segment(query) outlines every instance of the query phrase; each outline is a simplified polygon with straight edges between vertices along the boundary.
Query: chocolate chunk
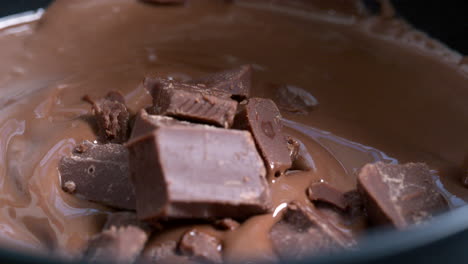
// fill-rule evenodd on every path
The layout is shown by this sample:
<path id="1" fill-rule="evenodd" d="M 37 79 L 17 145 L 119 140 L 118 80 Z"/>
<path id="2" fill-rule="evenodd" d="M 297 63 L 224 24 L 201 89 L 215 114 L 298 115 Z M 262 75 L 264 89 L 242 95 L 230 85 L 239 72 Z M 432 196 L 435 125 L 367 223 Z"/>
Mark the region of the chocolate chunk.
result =
<path id="1" fill-rule="evenodd" d="M 305 114 L 318 107 L 318 100 L 309 92 L 302 88 L 290 85 L 282 85 L 277 88 L 276 94 L 278 105 L 281 109 L 290 112 L 303 113 Z"/>
<path id="2" fill-rule="evenodd" d="M 328 203 L 342 210 L 346 210 L 348 206 L 347 201 L 346 201 L 343 193 L 327 183 L 323 182 L 317 182 L 319 183 L 314 183 L 309 186 L 307 190 L 307 194 L 309 199 L 313 202 L 314 201 L 319 201 L 323 202 Z"/>
<path id="3" fill-rule="evenodd" d="M 123 227 L 134 226 L 139 228 L 144 231 L 148 236 L 152 232 L 152 228 L 149 224 L 142 222 L 138 219 L 136 214 L 133 212 L 114 212 L 116 213 L 111 213 L 108 217 L 106 222 L 103 228 L 103 230 L 107 230 L 113 228 L 111 227 L 119 228 Z"/>
<path id="4" fill-rule="evenodd" d="M 214 224 L 216 228 L 223 230 L 231 230 L 231 231 L 236 229 L 240 226 L 239 222 L 236 221 L 230 218 L 224 218 L 226 219 L 217 220 Z"/>
<path id="5" fill-rule="evenodd" d="M 285 210 L 281 220 L 273 226 L 270 232 L 270 237 L 275 251 L 282 259 L 290 261 L 298 260 L 302 260 L 312 255 L 331 251 L 352 246 L 354 242 L 343 234 L 314 208 L 301 205 L 296 202 L 292 202 Z"/>
<path id="6" fill-rule="evenodd" d="M 59 164 L 59 169 L 61 180 L 63 190 L 78 196 L 78 197 L 112 207 L 131 210 L 135 210 L 135 195 L 133 186 L 129 178 L 128 157 L 128 151 L 123 145 L 110 143 L 103 145 L 94 144 L 88 141 L 85 141 L 76 148 L 71 157 L 63 157 Z"/>
<path id="7" fill-rule="evenodd" d="M 203 89 L 196 85 L 189 85 L 181 83 L 162 80 L 158 81 L 155 80 L 151 82 L 151 93 L 153 97 L 154 113 L 162 115 L 172 116 L 176 118 L 219 126 L 227 128 L 232 126 L 237 107 L 237 102 L 225 96 L 217 96 L 221 93 L 217 93 Z"/>
<path id="8" fill-rule="evenodd" d="M 360 218 L 364 216 L 364 212 L 365 208 L 363 199 L 359 191 L 357 190 L 350 190 L 352 191 L 345 192 L 343 196 L 347 204 L 347 209 L 351 220 L 358 218 Z"/>
<path id="9" fill-rule="evenodd" d="M 180 241 L 179 248 L 182 254 L 189 256 L 195 260 L 201 261 L 204 263 L 222 263 L 222 246 L 220 241 L 216 238 L 208 234 L 193 229 L 185 233 Z"/>
<path id="10" fill-rule="evenodd" d="M 145 251 L 141 263 L 146 263 L 169 264 L 178 263 L 185 264 L 196 264 L 197 262 L 190 259 L 190 257 L 181 255 L 177 253 L 177 243 L 174 241 L 167 241 L 162 244 L 156 245 L 150 245 Z"/>
<path id="11" fill-rule="evenodd" d="M 129 132 L 129 124 L 130 114 L 127 109 L 123 96 L 117 92 L 110 92 L 105 98 L 97 101 L 92 100 L 89 96 L 85 96 L 83 99 L 92 104 L 92 110 L 95 117 L 98 128 L 98 139 L 104 143 L 122 143 L 128 140 Z"/>
<path id="12" fill-rule="evenodd" d="M 237 114 L 234 127 L 240 129 L 245 129 L 250 130 L 262 155 L 266 165 L 268 173 L 268 177 L 279 176 L 291 167 L 291 161 L 287 144 L 282 132 L 282 127 L 281 114 L 273 101 L 269 99 L 256 98 L 252 98 L 245 104 L 240 104 L 240 112 Z"/>
<path id="13" fill-rule="evenodd" d="M 220 72 L 207 76 L 203 78 L 193 80 L 191 83 L 198 84 L 203 84 L 209 89 L 217 90 L 225 92 L 229 94 L 234 98 L 240 101 L 249 97 L 250 93 L 252 78 L 252 67 L 249 65 L 242 65 L 241 67 Z"/>
<path id="14" fill-rule="evenodd" d="M 312 202 L 317 210 L 332 223 L 336 226 L 343 227 L 348 229 L 350 238 L 355 235 L 359 234 L 360 230 L 364 230 L 367 226 L 367 217 L 361 197 L 357 190 L 353 190 L 343 193 L 335 189 L 332 186 L 322 183 L 312 184 L 311 188 L 308 189 L 308 194 L 309 198 Z M 322 197 L 321 200 L 317 198 Z"/>
<path id="15" fill-rule="evenodd" d="M 374 224 L 381 225 L 381 224 L 390 225 L 400 229 L 405 228 L 412 224 L 418 224 L 430 218 L 435 214 L 447 208 L 447 203 L 443 196 L 439 193 L 433 180 L 433 176 L 427 165 L 420 163 L 410 163 L 403 165 L 388 164 L 380 162 L 376 162 L 378 163 L 365 165 L 360 171 L 358 179 L 358 187 L 364 198 L 365 204 L 370 221 Z"/>
<path id="16" fill-rule="evenodd" d="M 132 177 L 136 189 L 137 211 L 139 218 L 143 220 L 156 220 L 162 218 L 218 218 L 222 217 L 243 218 L 256 214 L 267 212 L 269 208 L 270 198 L 268 186 L 265 177 L 265 167 L 256 149 L 250 133 L 244 131 L 230 130 L 201 125 L 162 127 L 147 135 L 131 141 L 127 145 L 130 151 L 130 164 Z"/>
<path id="17" fill-rule="evenodd" d="M 119 228 L 113 227 L 110 229 L 104 231 L 93 238 L 89 242 L 83 257 L 90 261 L 112 261 L 112 263 L 132 263 L 138 256 L 142 250 L 148 238 L 146 233 L 142 230 L 133 226 L 123 227 Z"/>
<path id="18" fill-rule="evenodd" d="M 286 138 L 287 144 L 289 151 L 290 156 L 292 163 L 290 170 L 299 170 L 306 171 L 315 170 L 316 167 L 313 159 L 306 147 L 301 141 L 291 136 L 287 135 Z"/>
<path id="19" fill-rule="evenodd" d="M 130 139 L 133 139 L 146 134 L 162 126 L 168 126 L 177 125 L 188 126 L 192 124 L 190 123 L 176 120 L 176 119 L 169 117 L 157 115 L 152 115 L 148 114 L 146 110 L 141 109 L 136 116 Z"/>

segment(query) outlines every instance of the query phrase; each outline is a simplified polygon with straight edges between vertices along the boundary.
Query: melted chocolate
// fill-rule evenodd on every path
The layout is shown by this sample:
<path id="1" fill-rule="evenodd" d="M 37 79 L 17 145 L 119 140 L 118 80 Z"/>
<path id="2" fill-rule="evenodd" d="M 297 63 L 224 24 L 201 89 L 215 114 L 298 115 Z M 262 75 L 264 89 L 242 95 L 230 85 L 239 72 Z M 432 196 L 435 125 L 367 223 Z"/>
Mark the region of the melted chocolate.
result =
<path id="1" fill-rule="evenodd" d="M 386 17 L 367 17 L 353 14 L 354 7 L 346 9 L 345 15 L 329 15 L 327 5 L 323 11 L 309 7 L 306 1 L 294 1 L 286 6 L 259 1 L 238 1 L 228 4 L 223 1 L 193 0 L 182 6 L 157 6 L 129 0 L 77 1 L 60 0 L 52 5 L 40 21 L 0 30 L 0 94 L 0 160 L 0 214 L 1 236 L 4 244 L 33 249 L 56 249 L 67 255 L 76 255 L 85 247 L 86 240 L 100 230 L 110 209 L 77 199 L 61 191 L 57 167 L 61 157 L 69 154 L 75 144 L 87 140 L 96 141 L 95 128 L 89 122 L 90 106 L 79 99 L 84 93 L 99 99 L 112 90 L 121 91 L 131 112 L 151 105 L 151 97 L 141 84 L 143 76 L 166 77 L 184 81 L 200 78 L 206 74 L 246 64 L 252 64 L 254 80 L 250 96 L 277 99 L 276 87 L 295 86 L 308 92 L 319 102 L 306 111 L 283 111 L 284 132 L 301 141 L 310 153 L 314 166 L 310 171 L 290 173 L 270 182 L 274 213 L 251 217 L 233 231 L 219 231 L 208 225 L 193 225 L 168 228 L 154 236 L 148 244 L 153 245 L 179 240 L 184 233 L 194 227 L 222 241 L 224 260 L 258 259 L 263 260 L 276 260 L 268 234 L 290 201 L 307 202 L 306 189 L 311 183 L 324 180 L 343 192 L 355 189 L 356 171 L 368 162 L 426 162 L 432 169 L 441 170 L 442 177 L 437 181 L 452 206 L 462 206 L 468 199 L 468 191 L 460 184 L 459 174 L 452 173 L 465 159 L 468 140 L 464 132 L 468 130 L 467 76 L 460 66 L 461 56 L 412 29 L 403 22 Z M 362 225 L 343 226 L 343 231 L 359 231 Z"/>

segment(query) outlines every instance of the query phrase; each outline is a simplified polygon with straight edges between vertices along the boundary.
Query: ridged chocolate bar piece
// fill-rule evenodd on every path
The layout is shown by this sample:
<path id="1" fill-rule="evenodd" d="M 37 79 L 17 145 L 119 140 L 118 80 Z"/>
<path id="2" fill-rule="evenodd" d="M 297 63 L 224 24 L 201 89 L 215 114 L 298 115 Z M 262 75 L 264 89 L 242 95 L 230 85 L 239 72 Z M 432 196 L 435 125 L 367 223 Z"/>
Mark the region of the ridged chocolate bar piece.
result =
<path id="1" fill-rule="evenodd" d="M 154 115 L 148 114 L 146 110 L 142 109 L 136 115 L 130 139 L 133 139 L 146 134 L 160 127 L 165 126 L 179 125 L 182 126 L 188 126 L 192 125 L 191 123 L 180 121 L 170 117 L 158 115 Z"/>
<path id="2" fill-rule="evenodd" d="M 59 169 L 62 187 L 65 191 L 84 199 L 103 204 L 111 207 L 131 210 L 135 210 L 135 193 L 129 177 L 130 176 L 128 164 L 128 151 L 123 145 L 110 143 L 102 145 L 95 144 L 88 141 L 85 141 L 77 146 L 70 157 L 63 157 L 59 164 Z"/>
<path id="3" fill-rule="evenodd" d="M 374 224 L 379 225 L 389 225 L 399 229 L 405 228 L 412 224 L 418 224 L 429 219 L 435 214 L 447 209 L 447 203 L 444 197 L 439 193 L 433 179 L 433 176 L 428 166 L 422 163 L 409 163 L 404 165 L 388 164 L 382 162 L 378 162 L 374 164 L 367 164 L 360 171 L 358 179 L 358 188 L 364 197 L 364 201 L 370 221 Z"/>
<path id="4" fill-rule="evenodd" d="M 214 91 L 209 91 L 196 85 L 190 85 L 176 82 L 160 80 L 161 81 L 154 80 L 151 84 L 151 93 L 153 97 L 154 112 L 155 114 L 171 116 L 180 119 L 219 126 L 227 128 L 232 126 L 237 108 L 237 102 L 229 98 L 227 94 Z"/>
<path id="5" fill-rule="evenodd" d="M 353 245 L 354 241 L 349 238 L 338 229 L 331 224 L 325 217 L 312 206 L 308 206 L 302 205 L 296 202 L 291 202 L 286 209 L 281 220 L 273 226 L 270 232 L 270 236 L 275 252 L 279 255 L 281 259 L 289 261 L 302 260 L 312 255 L 336 250 L 349 247 Z"/>
<path id="6" fill-rule="evenodd" d="M 221 91 L 230 94 L 234 98 L 240 101 L 249 97 L 251 88 L 252 76 L 252 67 L 249 65 L 242 65 L 240 67 L 216 73 L 197 79 L 191 81 L 190 83 L 197 84 L 203 84 L 208 89 Z"/>
<path id="7" fill-rule="evenodd" d="M 257 146 L 265 162 L 267 169 L 269 178 L 281 176 L 285 171 L 291 167 L 292 163 L 287 143 L 282 131 L 282 126 L 281 115 L 277 107 L 273 101 L 269 99 L 257 98 L 253 98 L 248 100 L 246 104 L 240 104 L 240 111 L 236 116 L 234 128 L 243 129 L 251 131 Z"/>
<path id="8" fill-rule="evenodd" d="M 269 210 L 270 200 L 269 190 L 265 177 L 265 170 L 264 165 L 256 149 L 250 133 L 245 131 L 229 130 L 201 125 L 177 126 L 162 127 L 149 134 L 131 141 L 127 145 L 130 151 L 130 163 L 132 179 L 136 189 L 137 211 L 138 217 L 143 220 L 153 220 L 169 218 L 245 218 L 255 214 L 264 213 Z"/>

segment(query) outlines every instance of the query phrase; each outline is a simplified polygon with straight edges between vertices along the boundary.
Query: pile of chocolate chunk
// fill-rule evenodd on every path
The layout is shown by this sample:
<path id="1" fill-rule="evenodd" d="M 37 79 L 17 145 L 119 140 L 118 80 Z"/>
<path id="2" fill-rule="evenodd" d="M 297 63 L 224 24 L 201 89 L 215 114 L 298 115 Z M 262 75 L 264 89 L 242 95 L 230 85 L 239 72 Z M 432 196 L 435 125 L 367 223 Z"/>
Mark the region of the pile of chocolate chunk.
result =
<path id="1" fill-rule="evenodd" d="M 292 170 L 310 170 L 311 166 L 307 162 L 307 152 L 295 138 L 283 134 L 281 114 L 276 104 L 270 99 L 250 97 L 252 70 L 248 64 L 237 68 L 212 74 L 203 78 L 184 82 L 160 78 L 146 78 L 143 83 L 153 100 L 153 104 L 135 114 L 130 113 L 121 94 L 112 91 L 104 98 L 95 101 L 88 96 L 83 97 L 92 105 L 93 121 L 96 128 L 97 140 L 93 142 L 87 141 L 77 145 L 70 156 L 63 157 L 59 165 L 62 189 L 71 195 L 116 209 L 109 217 L 101 233 L 90 239 L 84 257 L 91 260 L 109 259 L 121 263 L 141 262 L 148 263 L 223 263 L 223 244 L 219 239 L 200 230 L 192 229 L 183 234 L 178 241 L 171 241 L 148 248 L 148 239 L 175 222 L 202 221 L 228 232 L 235 230 L 249 217 L 262 214 L 270 214 L 274 211 L 270 189 L 278 177 L 287 177 Z M 402 165 L 379 163 L 364 165 L 359 174 L 356 190 L 343 193 L 324 181 L 304 186 L 309 202 L 293 201 L 283 207 L 269 233 L 273 249 L 281 259 L 301 259 L 312 254 L 357 246 L 353 237 L 339 228 L 338 221 L 360 221 L 370 226 L 386 225 L 401 229 L 413 224 L 421 223 L 447 207 L 446 201 L 438 191 L 432 179 L 432 173 L 426 165 L 417 163 Z"/>

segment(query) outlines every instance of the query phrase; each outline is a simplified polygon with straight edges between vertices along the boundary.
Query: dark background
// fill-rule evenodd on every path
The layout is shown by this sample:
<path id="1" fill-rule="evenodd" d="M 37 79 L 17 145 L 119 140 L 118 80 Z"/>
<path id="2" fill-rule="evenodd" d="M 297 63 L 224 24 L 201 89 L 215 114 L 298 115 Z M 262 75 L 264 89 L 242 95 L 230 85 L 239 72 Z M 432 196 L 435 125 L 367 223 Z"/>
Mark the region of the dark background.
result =
<path id="1" fill-rule="evenodd" d="M 464 54 L 468 54 L 468 0 L 391 0 L 396 7 L 399 15 L 405 18 L 416 27 L 428 33 L 433 37 L 438 39 L 455 49 Z M 0 17 L 28 10 L 33 10 L 47 5 L 52 0 L 0 0 Z M 378 5 L 375 0 L 364 0 L 373 10 L 378 10 Z"/>

